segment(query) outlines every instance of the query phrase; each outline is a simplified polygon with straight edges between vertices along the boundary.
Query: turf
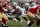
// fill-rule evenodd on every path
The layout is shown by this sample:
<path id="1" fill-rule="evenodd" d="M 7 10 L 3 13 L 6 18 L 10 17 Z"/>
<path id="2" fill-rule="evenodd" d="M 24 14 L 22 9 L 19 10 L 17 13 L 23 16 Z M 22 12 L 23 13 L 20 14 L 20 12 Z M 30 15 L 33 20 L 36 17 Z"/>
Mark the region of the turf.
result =
<path id="1" fill-rule="evenodd" d="M 21 21 L 22 19 L 23 21 L 20 25 L 20 23 L 17 19 L 17 23 L 12 20 L 8 20 L 9 22 L 8 23 L 8 27 L 27 27 L 27 23 L 24 19 L 20 17 Z M 30 27 L 36 27 L 36 22 L 34 22 L 34 24 Z M 13 18 L 15 18 L 14 16 Z M 40 27 L 40 25 L 38 26 Z M 0 25 L 0 27 L 1 27 L 1 26 Z"/>
<path id="2" fill-rule="evenodd" d="M 27 27 L 27 23 L 28 22 L 24 21 L 20 24 L 19 20 L 16 24 L 14 21 L 10 20 L 9 24 L 8 22 L 8 27 Z M 36 22 L 34 22 L 34 24 L 30 27 L 36 27 Z M 39 25 L 39 27 L 40 27 L 40 26 Z"/>

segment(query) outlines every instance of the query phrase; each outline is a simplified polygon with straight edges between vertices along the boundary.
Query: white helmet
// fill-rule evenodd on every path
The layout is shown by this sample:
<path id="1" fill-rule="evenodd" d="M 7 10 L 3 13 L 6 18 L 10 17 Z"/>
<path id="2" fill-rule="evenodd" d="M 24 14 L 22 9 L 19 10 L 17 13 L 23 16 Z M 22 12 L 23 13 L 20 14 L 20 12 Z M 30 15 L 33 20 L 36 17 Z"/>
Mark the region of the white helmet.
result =
<path id="1" fill-rule="evenodd" d="M 30 6 L 35 6 L 37 4 L 34 2 L 30 4 L 32 5 Z"/>
<path id="2" fill-rule="evenodd" d="M 26 8 L 30 6 L 30 4 L 28 3 L 23 4 L 27 7 Z"/>
<path id="3" fill-rule="evenodd" d="M 17 6 L 17 3 L 15 2 L 12 4 L 15 6 Z"/>

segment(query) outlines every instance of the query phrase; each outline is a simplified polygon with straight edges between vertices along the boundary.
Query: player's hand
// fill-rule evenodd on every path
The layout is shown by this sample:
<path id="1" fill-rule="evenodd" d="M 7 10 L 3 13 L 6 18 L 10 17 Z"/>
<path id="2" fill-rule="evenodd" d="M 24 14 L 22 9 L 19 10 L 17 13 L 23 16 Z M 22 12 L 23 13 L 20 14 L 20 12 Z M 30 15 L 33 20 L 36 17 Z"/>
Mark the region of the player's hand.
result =
<path id="1" fill-rule="evenodd" d="M 38 18 L 39 20 L 40 18 L 40 16 L 36 15 Z"/>
<path id="2" fill-rule="evenodd" d="M 8 13 L 11 15 L 13 13 Z"/>

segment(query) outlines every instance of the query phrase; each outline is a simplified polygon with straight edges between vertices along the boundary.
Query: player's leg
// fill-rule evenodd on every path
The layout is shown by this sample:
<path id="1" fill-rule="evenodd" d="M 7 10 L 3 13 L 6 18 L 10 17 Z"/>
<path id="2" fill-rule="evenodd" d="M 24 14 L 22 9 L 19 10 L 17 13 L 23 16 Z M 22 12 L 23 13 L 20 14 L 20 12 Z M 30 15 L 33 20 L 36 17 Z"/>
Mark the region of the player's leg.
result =
<path id="1" fill-rule="evenodd" d="M 39 27 L 40 21 L 40 16 L 36 15 L 38 18 L 38 20 L 36 20 L 37 27 Z"/>
<path id="2" fill-rule="evenodd" d="M 6 19 L 2 19 L 2 27 L 8 27 L 7 22 L 7 20 Z"/>
<path id="3" fill-rule="evenodd" d="M 9 20 L 13 20 L 13 21 L 17 22 L 16 19 L 9 17 L 8 13 L 7 15 Z"/>
<path id="4" fill-rule="evenodd" d="M 0 27 L 2 23 L 2 15 L 0 11 Z"/>
<path id="5" fill-rule="evenodd" d="M 28 22 L 26 23 L 30 23 L 30 22 L 26 17 L 22 17 Z"/>
<path id="6" fill-rule="evenodd" d="M 0 22 L 2 22 L 2 15 L 0 11 Z"/>
<path id="7" fill-rule="evenodd" d="M 39 27 L 40 22 L 40 18 L 37 22 L 37 27 Z"/>
<path id="8" fill-rule="evenodd" d="M 18 18 L 20 17 L 15 17 L 17 20 L 22 21 Z"/>
<path id="9" fill-rule="evenodd" d="M 35 22 L 30 22 L 27 27 L 29 27 Z"/>
<path id="10" fill-rule="evenodd" d="M 2 13 L 3 21 L 2 19 L 3 23 L 3 27 L 8 27 L 7 23 L 8 17 L 7 18 L 6 14 Z"/>
<path id="11" fill-rule="evenodd" d="M 21 21 L 19 18 L 20 14 L 15 14 L 15 18 L 20 21 Z"/>
<path id="12" fill-rule="evenodd" d="M 35 15 L 30 13 L 30 11 L 27 15 L 27 16 L 31 22 L 27 25 L 30 27 L 34 22 L 34 20 L 38 17 L 35 17 Z"/>
<path id="13" fill-rule="evenodd" d="M 30 22 L 27 17 L 27 14 L 23 14 L 25 15 L 21 15 L 20 17 L 24 18 L 27 22 L 28 24 Z"/>
<path id="14" fill-rule="evenodd" d="M 15 19 L 10 17 L 7 18 L 11 20 L 12 20 L 16 22 L 17 22 L 16 19 L 15 17 Z"/>
<path id="15" fill-rule="evenodd" d="M 27 25 L 27 27 L 29 27 L 34 23 L 34 19 L 33 19 L 30 17 L 28 17 L 30 21 Z"/>
<path id="16" fill-rule="evenodd" d="M 22 22 L 22 20 L 18 17 L 22 14 L 15 14 L 15 18 L 20 21 L 21 24 Z"/>
<path id="17" fill-rule="evenodd" d="M 27 21 L 29 20 L 25 17 L 22 17 Z"/>

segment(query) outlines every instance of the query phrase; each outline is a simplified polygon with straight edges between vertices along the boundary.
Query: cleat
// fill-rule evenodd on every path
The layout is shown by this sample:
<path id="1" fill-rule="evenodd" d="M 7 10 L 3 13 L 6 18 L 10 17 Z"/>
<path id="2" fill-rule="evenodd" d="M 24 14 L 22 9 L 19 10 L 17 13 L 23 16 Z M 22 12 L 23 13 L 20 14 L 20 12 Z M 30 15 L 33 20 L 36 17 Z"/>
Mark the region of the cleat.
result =
<path id="1" fill-rule="evenodd" d="M 31 22 L 28 20 L 27 23 L 28 24 Z"/>
<path id="2" fill-rule="evenodd" d="M 20 25 L 23 21 L 22 19 L 20 22 Z"/>
<path id="3" fill-rule="evenodd" d="M 12 19 L 16 22 L 18 21 L 16 19 Z"/>

